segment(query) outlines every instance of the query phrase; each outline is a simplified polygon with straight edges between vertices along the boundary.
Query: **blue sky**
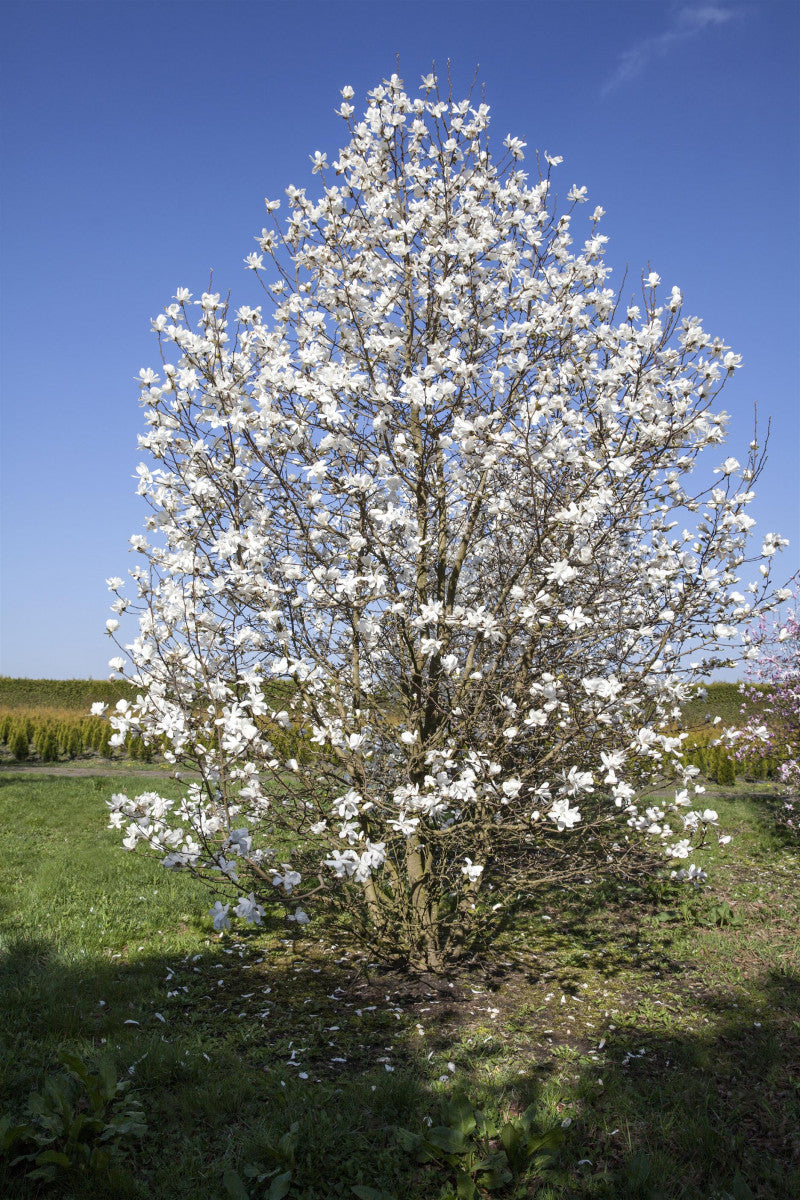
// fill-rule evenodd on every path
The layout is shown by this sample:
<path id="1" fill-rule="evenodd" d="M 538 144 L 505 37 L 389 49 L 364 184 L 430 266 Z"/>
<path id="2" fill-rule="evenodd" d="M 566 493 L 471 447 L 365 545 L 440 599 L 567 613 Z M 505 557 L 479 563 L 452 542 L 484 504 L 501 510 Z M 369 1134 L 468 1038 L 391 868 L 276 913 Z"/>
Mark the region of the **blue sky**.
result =
<path id="1" fill-rule="evenodd" d="M 677 4 L 631 0 L 457 0 L 345 0 L 317 3 L 116 0 L 46 3 L 0 3 L 0 83 L 3 112 L 1 355 L 2 449 L 2 610 L 0 673 L 37 677 L 104 677 L 113 648 L 103 633 L 107 612 L 106 576 L 127 574 L 127 538 L 140 530 L 145 513 L 133 482 L 141 420 L 135 376 L 158 358 L 149 323 L 180 285 L 203 291 L 213 268 L 216 288 L 249 299 L 243 260 L 263 224 L 263 197 L 281 195 L 288 184 L 311 185 L 309 154 L 340 147 L 345 127 L 333 112 L 344 84 L 355 87 L 356 100 L 397 67 L 411 89 L 432 66 L 450 63 L 455 92 L 466 94 L 477 69 L 492 111 L 496 145 L 510 131 L 535 148 L 565 157 L 556 179 L 561 195 L 575 182 L 607 210 L 608 258 L 619 281 L 628 265 L 630 286 L 647 265 L 683 290 L 687 309 L 742 354 L 745 366 L 724 394 L 731 415 L 730 453 L 741 454 L 750 438 L 753 402 L 772 423 L 770 462 L 756 501 L 757 531 L 778 530 L 793 541 L 778 567 L 784 579 L 800 566 L 798 149 L 800 6 L 793 2 Z"/>

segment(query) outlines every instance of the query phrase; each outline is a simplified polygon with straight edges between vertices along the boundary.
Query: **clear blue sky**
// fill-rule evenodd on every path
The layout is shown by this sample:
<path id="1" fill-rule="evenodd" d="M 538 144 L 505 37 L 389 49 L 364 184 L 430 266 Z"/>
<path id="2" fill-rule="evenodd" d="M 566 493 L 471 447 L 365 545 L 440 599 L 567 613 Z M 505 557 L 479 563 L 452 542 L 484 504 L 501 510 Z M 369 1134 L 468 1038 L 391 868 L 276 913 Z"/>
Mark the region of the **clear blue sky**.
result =
<path id="1" fill-rule="evenodd" d="M 647 264 L 684 291 L 686 307 L 745 358 L 723 406 L 733 413 L 730 454 L 746 448 L 754 400 L 763 422 L 772 417 L 772 452 L 757 502 L 758 532 L 777 529 L 793 540 L 779 567 L 784 578 L 800 566 L 799 304 L 798 67 L 800 8 L 796 2 L 677 4 L 630 0 L 457 0 L 345 0 L 317 3 L 115 0 L 49 3 L 0 3 L 0 86 L 2 90 L 2 650 L 0 674 L 48 677 L 104 677 L 113 648 L 103 632 L 107 612 L 106 576 L 127 574 L 127 537 L 140 530 L 145 513 L 133 482 L 141 420 L 135 375 L 158 358 L 149 323 L 180 285 L 203 291 L 213 267 L 216 288 L 248 300 L 248 279 L 242 263 L 263 223 L 263 196 L 280 196 L 287 184 L 311 185 L 309 153 L 340 147 L 345 126 L 333 113 L 343 84 L 355 87 L 358 105 L 366 90 L 397 68 L 413 89 L 423 73 L 450 60 L 455 91 L 466 93 L 477 69 L 493 112 L 496 144 L 509 132 L 565 160 L 556 178 L 562 195 L 574 181 L 608 212 L 604 224 L 618 281 L 628 263 L 634 279 Z"/>

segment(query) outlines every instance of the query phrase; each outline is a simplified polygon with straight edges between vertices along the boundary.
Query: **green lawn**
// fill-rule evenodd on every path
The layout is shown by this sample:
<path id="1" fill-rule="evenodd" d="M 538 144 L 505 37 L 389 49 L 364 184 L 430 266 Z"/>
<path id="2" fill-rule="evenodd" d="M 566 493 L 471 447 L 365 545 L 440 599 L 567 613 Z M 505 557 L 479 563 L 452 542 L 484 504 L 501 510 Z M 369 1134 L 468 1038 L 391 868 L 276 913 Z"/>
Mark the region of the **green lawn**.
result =
<path id="1" fill-rule="evenodd" d="M 108 1061 L 142 1104 L 149 1129 L 143 1138 L 122 1139 L 109 1169 L 92 1176 L 63 1172 L 50 1188 L 0 1165 L 0 1192 L 5 1196 L 208 1198 L 287 1196 L 292 1200 L 366 1196 L 425 1200 L 456 1195 L 456 1169 L 442 1160 L 418 1164 L 412 1135 L 446 1123 L 452 1162 L 462 1165 L 461 1195 L 467 1195 L 468 1163 L 455 1128 L 468 1110 L 459 1095 L 500 1123 L 533 1105 L 535 1131 L 555 1130 L 561 1148 L 554 1161 L 532 1155 L 516 1180 L 484 1195 L 597 1200 L 784 1200 L 800 1193 L 800 850 L 776 828 L 771 794 L 749 795 L 746 785 L 712 798 L 733 843 L 709 856 L 710 883 L 703 892 L 591 885 L 536 896 L 523 922 L 479 965 L 441 981 L 403 979 L 345 953 L 331 927 L 295 931 L 281 922 L 248 936 L 215 935 L 206 914 L 211 901 L 200 885 L 121 849 L 118 835 L 106 831 L 104 798 L 124 780 L 49 777 L 44 770 L 0 774 L 0 1013 L 3 1110 L 20 1120 L 30 1094 L 64 1073 L 58 1055 L 75 1051 L 89 1067 Z"/>

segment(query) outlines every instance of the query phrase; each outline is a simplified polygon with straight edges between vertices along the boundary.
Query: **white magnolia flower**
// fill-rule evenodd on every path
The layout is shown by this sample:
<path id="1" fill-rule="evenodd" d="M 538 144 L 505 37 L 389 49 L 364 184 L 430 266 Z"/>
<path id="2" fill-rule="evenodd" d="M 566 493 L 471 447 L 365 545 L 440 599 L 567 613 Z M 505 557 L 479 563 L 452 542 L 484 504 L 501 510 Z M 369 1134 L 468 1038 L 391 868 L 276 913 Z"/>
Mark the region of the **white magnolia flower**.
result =
<path id="1" fill-rule="evenodd" d="M 593 624 L 591 618 L 584 613 L 581 606 L 579 605 L 574 608 L 568 609 L 558 615 L 558 621 L 564 624 L 570 631 L 575 632 Z"/>
<path id="2" fill-rule="evenodd" d="M 420 817 L 410 817 L 403 812 L 398 818 L 393 818 L 389 820 L 389 827 L 407 837 L 415 833 L 420 823 Z"/>
<path id="3" fill-rule="evenodd" d="M 484 865 L 474 864 L 471 858 L 465 857 L 465 865 L 461 867 L 461 872 L 472 882 L 477 881 L 480 877 L 484 870 Z"/>
<path id="4" fill-rule="evenodd" d="M 253 892 L 246 897 L 240 897 L 234 911 L 235 915 L 243 919 L 247 924 L 260 924 L 265 910 L 256 902 Z"/>
<path id="5" fill-rule="evenodd" d="M 741 464 L 739 462 L 735 457 L 728 457 L 722 464 L 718 471 L 725 475 L 730 475 L 735 471 L 739 469 Z"/>
<path id="6" fill-rule="evenodd" d="M 552 564 L 547 568 L 546 575 L 547 580 L 551 583 L 564 584 L 568 583 L 576 577 L 577 571 L 565 559 Z"/>
<path id="7" fill-rule="evenodd" d="M 573 765 L 565 775 L 564 773 L 564 786 L 568 791 L 570 795 L 575 795 L 581 792 L 592 792 L 594 782 L 592 773 L 587 771 L 582 771 Z"/>
<path id="8" fill-rule="evenodd" d="M 300 873 L 294 870 L 286 863 L 282 863 L 283 872 L 274 874 L 272 880 L 272 886 L 277 887 L 282 886 L 285 891 L 289 894 L 300 883 L 302 877 Z"/>
<path id="9" fill-rule="evenodd" d="M 229 903 L 223 905 L 221 901 L 216 901 L 213 907 L 208 913 L 213 919 L 214 929 L 218 931 L 229 929 L 231 924 L 228 914 L 230 907 Z"/>
<path id="10" fill-rule="evenodd" d="M 557 799 L 548 814 L 549 819 L 555 823 L 559 831 L 573 828 L 581 819 L 581 812 L 576 808 L 570 808 L 568 799 L 564 798 Z"/>
<path id="11" fill-rule="evenodd" d="M 671 876 L 679 881 L 691 882 L 696 887 L 705 882 L 708 874 L 692 863 L 688 869 L 682 869 L 675 872 L 671 872 Z"/>

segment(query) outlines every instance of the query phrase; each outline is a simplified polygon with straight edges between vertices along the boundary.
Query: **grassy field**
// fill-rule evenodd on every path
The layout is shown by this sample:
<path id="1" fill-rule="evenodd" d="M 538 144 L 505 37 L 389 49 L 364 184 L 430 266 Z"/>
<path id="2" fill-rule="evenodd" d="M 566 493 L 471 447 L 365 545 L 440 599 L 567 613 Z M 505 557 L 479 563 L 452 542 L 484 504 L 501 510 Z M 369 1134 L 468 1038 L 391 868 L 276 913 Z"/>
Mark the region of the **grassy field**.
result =
<path id="1" fill-rule="evenodd" d="M 249 1198 L 408 1200 L 487 1195 L 555 1200 L 782 1200 L 800 1193 L 800 849 L 774 823 L 774 797 L 742 786 L 712 797 L 733 842 L 709 855 L 710 884 L 701 892 L 591 885 L 537 896 L 520 925 L 481 963 L 441 981 L 397 977 L 344 952 L 331 928 L 288 929 L 283 922 L 247 936 L 212 933 L 208 895 L 196 883 L 122 850 L 116 835 L 105 830 L 105 796 L 126 784 L 122 777 L 64 778 L 6 767 L 0 775 L 0 896 L 0 1009 L 3 1112 L 22 1121 L 30 1095 L 61 1086 L 74 1141 L 95 1145 L 104 1130 L 115 1148 L 109 1168 L 81 1174 L 78 1150 L 66 1147 L 70 1170 L 51 1164 L 57 1180 L 48 1186 L 0 1165 L 0 1193 L 7 1197 Z M 89 1115 L 84 1089 L 65 1090 L 64 1052 L 76 1054 L 90 1071 L 103 1064 L 141 1105 L 148 1132 L 114 1135 L 114 1103 L 106 1100 L 94 1136 L 74 1134 L 74 1118 Z M 481 1154 L 499 1156 L 503 1122 L 515 1179 L 476 1169 Z M 50 1129 L 48 1145 L 63 1154 L 67 1140 Z M 481 1152 L 479 1137 L 479 1110 L 489 1123 Z"/>

